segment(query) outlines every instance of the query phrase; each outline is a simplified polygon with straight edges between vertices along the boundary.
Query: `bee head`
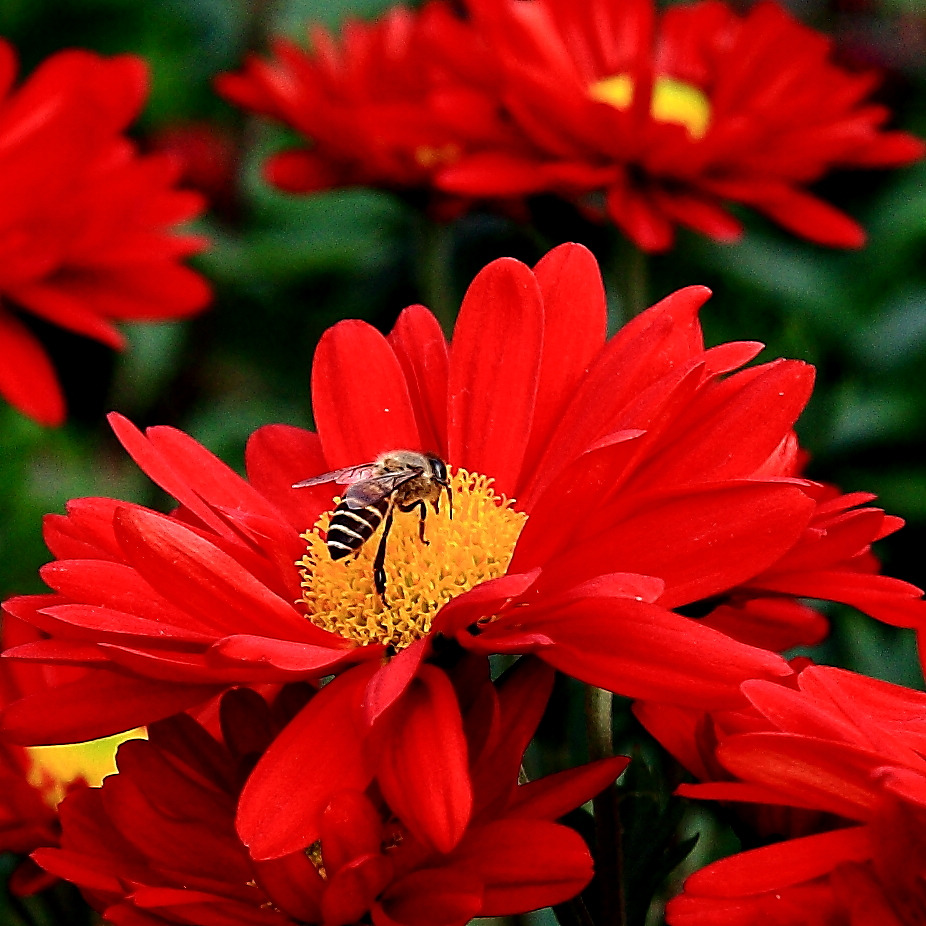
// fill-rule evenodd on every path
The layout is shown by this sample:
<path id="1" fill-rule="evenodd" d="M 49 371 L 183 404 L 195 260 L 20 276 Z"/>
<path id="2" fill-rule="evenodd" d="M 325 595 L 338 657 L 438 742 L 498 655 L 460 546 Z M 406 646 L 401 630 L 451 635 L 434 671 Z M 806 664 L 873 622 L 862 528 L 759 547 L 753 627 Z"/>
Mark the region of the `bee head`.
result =
<path id="1" fill-rule="evenodd" d="M 430 456 L 427 458 L 430 465 L 432 473 L 432 478 L 439 484 L 444 487 L 449 486 L 449 480 L 447 467 L 443 460 L 434 456 Z"/>
<path id="2" fill-rule="evenodd" d="M 450 518 L 453 519 L 453 495 L 449 476 L 446 463 L 438 457 L 434 456 L 428 456 L 427 459 L 431 469 L 431 475 L 435 482 L 442 488 L 446 490 L 448 498 Z"/>

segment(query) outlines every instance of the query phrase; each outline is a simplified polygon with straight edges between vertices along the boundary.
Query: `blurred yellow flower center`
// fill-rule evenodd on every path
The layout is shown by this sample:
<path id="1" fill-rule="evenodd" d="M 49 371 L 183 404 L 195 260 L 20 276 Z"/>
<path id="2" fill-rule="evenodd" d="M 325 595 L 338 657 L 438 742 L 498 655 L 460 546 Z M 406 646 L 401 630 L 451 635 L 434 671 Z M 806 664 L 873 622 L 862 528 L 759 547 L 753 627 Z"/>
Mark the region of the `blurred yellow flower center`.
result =
<path id="1" fill-rule="evenodd" d="M 660 122 L 678 124 L 684 126 L 692 138 L 699 139 L 705 136 L 710 119 L 710 104 L 706 95 L 694 85 L 665 76 L 655 78 L 650 107 L 650 113 L 653 119 Z M 603 79 L 590 86 L 589 94 L 592 98 L 621 110 L 629 108 L 633 99 L 634 84 L 630 74 L 620 74 Z"/>
<path id="2" fill-rule="evenodd" d="M 26 750 L 32 763 L 26 780 L 41 792 L 49 806 L 56 807 L 66 794 L 69 786 L 80 778 L 93 787 L 99 787 L 105 777 L 117 771 L 115 756 L 119 745 L 127 740 L 148 738 L 145 728 L 137 728 L 133 730 L 96 740 L 73 744 L 30 747 Z"/>
<path id="3" fill-rule="evenodd" d="M 461 150 L 459 145 L 449 142 L 440 146 L 423 145 L 418 147 L 414 153 L 416 164 L 425 169 L 430 169 L 452 163 L 460 158 Z"/>
<path id="4" fill-rule="evenodd" d="M 379 643 L 402 649 L 429 632 L 433 615 L 448 601 L 482 582 L 504 575 L 527 515 L 513 509 L 513 501 L 493 492 L 492 479 L 460 469 L 452 477 L 453 519 L 444 495 L 438 515 L 429 506 L 425 529 L 426 545 L 420 539 L 418 511 L 397 511 L 386 544 L 385 567 L 386 581 L 385 602 L 381 601 L 374 588 L 373 565 L 382 530 L 382 526 L 357 550 L 357 555 L 334 561 L 330 558 L 325 539 L 332 512 L 324 513 L 312 530 L 303 535 L 309 550 L 301 562 L 303 595 L 309 619 L 318 626 L 364 645 Z"/>

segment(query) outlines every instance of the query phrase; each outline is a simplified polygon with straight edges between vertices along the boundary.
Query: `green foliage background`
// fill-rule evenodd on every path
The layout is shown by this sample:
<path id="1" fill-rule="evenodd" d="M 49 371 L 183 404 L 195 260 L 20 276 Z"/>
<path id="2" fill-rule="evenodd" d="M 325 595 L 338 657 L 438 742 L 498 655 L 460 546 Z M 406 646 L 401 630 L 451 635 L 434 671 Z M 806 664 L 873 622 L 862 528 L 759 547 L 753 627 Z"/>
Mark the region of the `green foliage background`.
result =
<path id="1" fill-rule="evenodd" d="M 285 132 L 245 118 L 214 96 L 210 82 L 217 73 L 236 68 L 247 48 L 264 49 L 267 35 L 281 31 L 301 39 L 309 19 L 335 26 L 347 15 L 371 16 L 388 5 L 381 0 L 2 0 L 0 32 L 18 48 L 25 73 L 51 53 L 68 46 L 142 54 L 150 62 L 154 88 L 137 132 L 141 144 L 165 126 L 208 119 L 228 131 L 242 157 L 233 203 L 197 223 L 215 245 L 196 261 L 217 292 L 213 309 L 190 323 L 128 327 L 131 350 L 118 356 L 89 341 L 50 330 L 46 333 L 69 395 L 70 419 L 61 430 L 42 430 L 4 405 L 0 412 L 0 594 L 42 591 L 36 570 L 48 559 L 41 538 L 41 518 L 73 497 L 97 494 L 168 506 L 113 440 L 103 415 L 116 408 L 140 425 L 167 423 L 183 428 L 239 470 L 245 439 L 260 424 L 281 421 L 310 427 L 309 373 L 314 345 L 323 330 L 341 317 L 360 317 L 387 330 L 403 306 L 419 301 L 450 314 L 476 271 L 494 256 L 511 255 L 532 262 L 561 240 L 579 240 L 593 248 L 602 264 L 617 326 L 627 286 L 626 252 L 614 230 L 588 226 L 553 203 L 539 204 L 537 229 L 529 231 L 498 217 L 474 214 L 441 233 L 390 195 L 356 189 L 300 199 L 273 192 L 260 181 L 259 161 L 286 141 Z M 886 572 L 926 585 L 926 458 L 926 166 L 827 179 L 826 195 L 861 220 L 871 234 L 867 249 L 841 254 L 795 240 L 745 213 L 748 232 L 740 245 L 724 246 L 684 233 L 673 253 L 649 260 L 646 283 L 649 303 L 682 285 L 705 282 L 716 293 L 702 316 L 710 342 L 759 339 L 768 345 L 763 359 L 789 355 L 817 365 L 818 387 L 798 430 L 812 457 L 810 475 L 848 489 L 877 492 L 884 508 L 907 519 L 906 529 L 879 545 Z M 854 46 L 889 68 L 882 96 L 898 113 L 896 124 L 926 136 L 926 16 L 920 0 L 881 0 L 881 6 L 819 1 L 795 9 L 805 22 L 838 35 L 852 35 Z M 841 611 L 834 614 L 837 632 L 815 658 L 919 688 L 923 683 L 911 637 Z"/>

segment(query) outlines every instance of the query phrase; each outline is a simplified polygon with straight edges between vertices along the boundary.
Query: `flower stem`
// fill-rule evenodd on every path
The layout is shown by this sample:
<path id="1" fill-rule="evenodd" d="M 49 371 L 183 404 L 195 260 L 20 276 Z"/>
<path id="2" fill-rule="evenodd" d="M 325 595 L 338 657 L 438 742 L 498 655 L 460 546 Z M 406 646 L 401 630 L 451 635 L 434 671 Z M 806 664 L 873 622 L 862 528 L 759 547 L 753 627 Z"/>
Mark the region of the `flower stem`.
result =
<path id="1" fill-rule="evenodd" d="M 423 303 L 438 319 L 445 334 L 449 337 L 452 333 L 456 317 L 456 308 L 452 290 L 453 225 L 449 223 L 434 222 L 422 215 L 418 221 L 416 263 L 418 274 L 418 284 Z"/>
<path id="2" fill-rule="evenodd" d="M 612 783 L 593 800 L 596 838 L 596 870 L 594 884 L 598 891 L 600 923 L 609 926 L 624 926 L 626 919 L 623 878 L 622 828 L 620 818 L 619 797 L 616 785 Z M 591 760 L 613 757 L 612 693 L 593 686 L 586 686 L 585 706 L 589 756 Z"/>
<path id="3" fill-rule="evenodd" d="M 620 236 L 615 239 L 612 249 L 612 258 L 606 272 L 608 276 L 606 283 L 607 289 L 617 294 L 618 305 L 609 310 L 610 329 L 614 331 L 622 324 L 641 313 L 649 304 L 649 286 L 647 256 L 643 251 L 627 238 Z"/>

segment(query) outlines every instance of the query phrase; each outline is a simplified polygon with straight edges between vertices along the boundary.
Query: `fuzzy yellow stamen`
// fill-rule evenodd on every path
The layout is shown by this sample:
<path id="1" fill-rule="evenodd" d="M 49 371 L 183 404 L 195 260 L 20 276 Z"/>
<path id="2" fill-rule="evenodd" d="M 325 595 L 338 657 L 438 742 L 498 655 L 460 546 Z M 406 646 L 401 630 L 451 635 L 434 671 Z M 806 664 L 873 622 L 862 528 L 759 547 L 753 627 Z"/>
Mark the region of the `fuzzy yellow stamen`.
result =
<path id="1" fill-rule="evenodd" d="M 96 740 L 73 744 L 27 747 L 31 765 L 27 778 L 28 782 L 41 791 L 45 801 L 54 808 L 66 795 L 69 785 L 81 779 L 94 788 L 100 786 L 105 777 L 117 771 L 115 756 L 120 744 L 131 739 L 148 738 L 145 728 L 137 728 L 133 730 Z"/>
<path id="2" fill-rule="evenodd" d="M 664 76 L 655 78 L 650 106 L 650 113 L 653 119 L 660 122 L 683 125 L 693 139 L 700 139 L 706 134 L 710 119 L 710 103 L 703 91 L 689 83 Z M 600 80 L 590 87 L 589 95 L 594 99 L 622 110 L 629 108 L 633 99 L 634 83 L 630 75 L 620 74 Z"/>
<path id="3" fill-rule="evenodd" d="M 360 548 L 357 555 L 333 562 L 324 543 L 331 513 L 324 514 L 312 530 L 303 535 L 308 544 L 308 553 L 298 564 L 302 569 L 303 598 L 310 620 L 319 627 L 364 644 L 381 643 L 400 649 L 429 633 L 432 617 L 448 601 L 482 582 L 504 575 L 527 516 L 513 508 L 513 501 L 493 492 L 491 478 L 459 469 L 453 477 L 453 519 L 444 495 L 439 515 L 429 508 L 426 523 L 426 545 L 419 539 L 419 512 L 397 512 L 387 540 L 385 563 L 386 583 L 385 604 L 376 594 L 373 581 L 373 562 L 381 536 L 382 526 Z"/>

